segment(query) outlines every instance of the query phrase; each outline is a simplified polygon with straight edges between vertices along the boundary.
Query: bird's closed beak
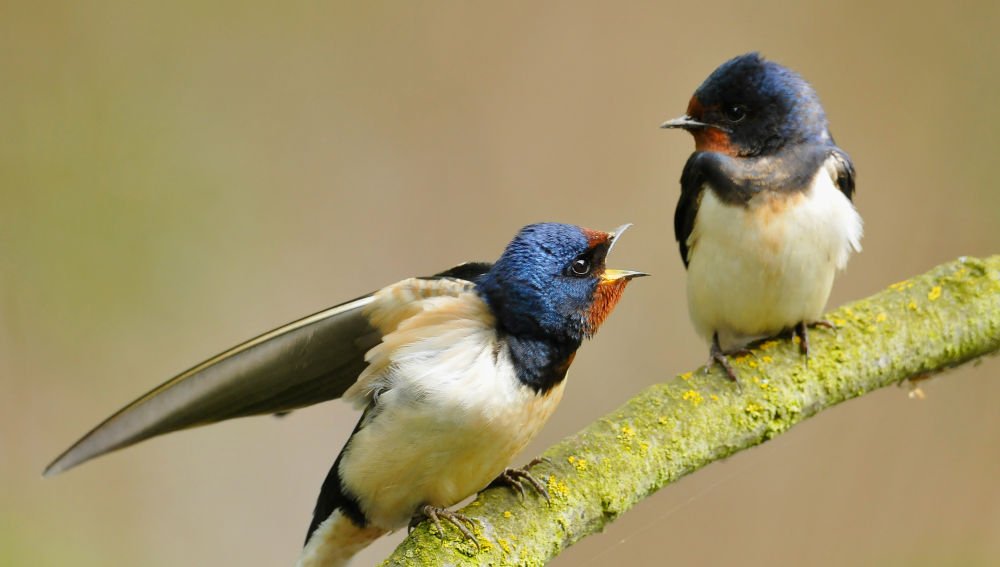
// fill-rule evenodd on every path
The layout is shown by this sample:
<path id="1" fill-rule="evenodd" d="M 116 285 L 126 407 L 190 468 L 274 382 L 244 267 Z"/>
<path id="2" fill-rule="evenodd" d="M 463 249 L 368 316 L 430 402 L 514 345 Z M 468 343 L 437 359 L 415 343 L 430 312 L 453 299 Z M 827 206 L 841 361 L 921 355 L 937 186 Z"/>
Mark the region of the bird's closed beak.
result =
<path id="1" fill-rule="evenodd" d="M 638 277 L 648 276 L 649 274 L 637 271 L 610 269 L 605 269 L 602 278 L 602 283 L 615 281 L 624 279 L 625 281 Z M 617 242 L 622 233 L 632 226 L 630 222 L 617 228 L 611 232 L 610 242 L 608 252 L 608 254 Z"/>
<path id="2" fill-rule="evenodd" d="M 666 121 L 659 126 L 662 128 L 679 128 L 687 130 L 697 129 L 709 127 L 711 125 L 694 119 L 688 115 L 683 116 Z"/>

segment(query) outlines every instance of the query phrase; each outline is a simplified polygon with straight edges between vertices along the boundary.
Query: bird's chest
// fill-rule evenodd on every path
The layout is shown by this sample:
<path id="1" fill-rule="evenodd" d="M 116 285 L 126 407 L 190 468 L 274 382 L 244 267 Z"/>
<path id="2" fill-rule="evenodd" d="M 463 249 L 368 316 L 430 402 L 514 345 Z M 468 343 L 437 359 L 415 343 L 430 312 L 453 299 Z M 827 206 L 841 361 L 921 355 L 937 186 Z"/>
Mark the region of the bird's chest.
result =
<path id="1" fill-rule="evenodd" d="M 745 206 L 725 203 L 709 189 L 705 189 L 689 242 L 688 297 L 692 319 L 701 334 L 709 339 L 718 331 L 721 339 L 729 335 L 731 345 L 736 346 L 740 338 L 773 334 L 799 321 L 815 319 L 820 314 L 829 294 L 836 269 L 845 262 L 852 242 L 856 213 L 849 202 L 826 175 L 821 175 L 804 191 L 756 194 Z"/>
<path id="2" fill-rule="evenodd" d="M 441 353 L 443 359 L 421 361 L 418 366 L 398 368 L 408 376 L 379 397 L 379 413 L 352 437 L 342 459 L 340 473 L 345 486 L 358 497 L 363 511 L 373 524 L 393 530 L 406 522 L 417 507 L 423 504 L 450 506 L 483 488 L 498 475 L 535 435 L 548 419 L 561 399 L 563 383 L 544 394 L 538 394 L 518 381 L 508 359 L 482 348 L 481 354 L 469 360 L 461 360 L 453 354 Z"/>
<path id="3" fill-rule="evenodd" d="M 538 393 L 518 380 L 511 364 L 501 355 L 498 361 L 482 364 L 468 372 L 458 374 L 447 386 L 423 391 L 424 398 L 415 405 L 400 408 L 396 416 L 409 420 L 422 431 L 435 433 L 433 443 L 439 453 L 455 460 L 453 464 L 474 469 L 476 462 L 488 462 L 495 456 L 505 462 L 530 441 L 551 415 L 561 399 L 565 380 L 546 393 Z"/>
<path id="4" fill-rule="evenodd" d="M 720 256 L 735 264 L 752 264 L 757 270 L 779 272 L 788 256 L 809 255 L 830 247 L 836 238 L 833 224 L 836 219 L 816 203 L 818 199 L 812 192 L 762 193 L 756 195 L 745 205 L 736 205 L 723 202 L 711 189 L 706 189 L 697 214 L 694 229 L 689 239 L 692 263 L 701 262 Z"/>

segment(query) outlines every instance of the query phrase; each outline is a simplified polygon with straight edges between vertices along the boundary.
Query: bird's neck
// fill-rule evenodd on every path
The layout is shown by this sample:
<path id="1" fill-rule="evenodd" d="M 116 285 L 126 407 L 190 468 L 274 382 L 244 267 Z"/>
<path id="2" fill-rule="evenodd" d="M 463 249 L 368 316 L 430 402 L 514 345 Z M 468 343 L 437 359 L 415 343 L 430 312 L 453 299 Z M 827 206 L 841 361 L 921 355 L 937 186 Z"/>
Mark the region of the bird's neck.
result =
<path id="1" fill-rule="evenodd" d="M 753 196 L 763 191 L 791 192 L 804 191 L 828 156 L 831 146 L 811 143 L 785 146 L 781 153 L 739 158 L 711 152 L 694 153 L 690 158 L 707 183 L 721 200 L 729 204 L 746 205 Z"/>
<path id="2" fill-rule="evenodd" d="M 550 312 L 535 298 L 512 293 L 510 289 L 499 285 L 490 272 L 477 285 L 479 294 L 495 317 L 498 335 L 507 345 L 511 361 L 519 381 L 541 395 L 545 394 L 564 379 L 575 354 L 584 337 L 584 319 L 560 319 Z M 553 327 L 562 332 L 552 332 Z"/>
<path id="3" fill-rule="evenodd" d="M 523 384 L 531 388 L 538 394 L 545 394 L 565 379 L 569 367 L 580 345 L 580 341 L 560 342 L 551 339 L 528 336 L 506 335 L 505 338 L 517 377 Z"/>

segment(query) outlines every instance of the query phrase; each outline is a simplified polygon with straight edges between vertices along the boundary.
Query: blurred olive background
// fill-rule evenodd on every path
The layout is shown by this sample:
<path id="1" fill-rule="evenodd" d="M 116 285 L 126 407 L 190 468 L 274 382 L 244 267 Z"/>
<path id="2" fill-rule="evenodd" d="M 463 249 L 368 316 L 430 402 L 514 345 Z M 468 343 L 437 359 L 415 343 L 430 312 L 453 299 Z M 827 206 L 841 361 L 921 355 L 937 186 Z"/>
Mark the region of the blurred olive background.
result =
<path id="1" fill-rule="evenodd" d="M 318 2 L 4 3 L 0 24 L 0 565 L 289 565 L 296 559 L 319 485 L 358 416 L 338 401 L 283 418 L 255 418 L 167 436 L 44 481 L 39 473 L 52 458 L 113 410 L 175 373 L 261 331 L 411 275 L 427 274 L 467 259 L 494 259 L 520 225 L 549 219 L 608 229 L 629 221 L 636 225 L 615 251 L 612 264 L 655 274 L 635 283 L 595 341 L 581 350 L 561 409 L 520 462 L 614 408 L 646 386 L 702 364 L 708 351 L 688 325 L 681 265 L 671 227 L 681 168 L 693 145 L 687 134 L 658 130 L 659 122 L 682 113 L 695 86 L 722 61 L 754 49 L 801 72 L 819 90 L 839 143 L 851 153 L 859 170 L 857 204 L 866 222 L 865 248 L 836 283 L 831 306 L 859 297 L 958 256 L 1000 253 L 1000 198 L 994 178 L 1000 146 L 998 4 L 929 4 L 724 2 L 709 3 L 324 3 Z M 555 565 L 1000 565 L 1000 363 L 994 359 L 924 385 L 926 400 L 908 400 L 906 388 L 890 388 L 824 413 L 770 443 L 705 469 L 651 497 L 615 524 L 560 556 Z M 402 536 L 398 533 L 368 550 L 356 563 L 369 565 L 387 554 Z"/>

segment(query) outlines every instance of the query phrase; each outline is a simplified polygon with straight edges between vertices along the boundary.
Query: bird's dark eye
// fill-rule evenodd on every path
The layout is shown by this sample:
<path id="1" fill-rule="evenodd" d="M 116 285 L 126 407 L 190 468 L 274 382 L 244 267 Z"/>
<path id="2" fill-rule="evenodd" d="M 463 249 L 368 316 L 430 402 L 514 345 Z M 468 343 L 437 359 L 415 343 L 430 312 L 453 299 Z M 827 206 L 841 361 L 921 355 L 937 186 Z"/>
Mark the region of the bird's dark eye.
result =
<path id="1" fill-rule="evenodd" d="M 589 259 L 583 258 L 579 258 L 574 260 L 569 267 L 569 275 L 577 277 L 583 277 L 589 275 L 591 271 L 591 263 Z"/>
<path id="2" fill-rule="evenodd" d="M 742 121 L 747 116 L 747 110 L 745 106 L 741 105 L 730 105 L 725 108 L 725 116 L 728 121 L 735 123 Z"/>

